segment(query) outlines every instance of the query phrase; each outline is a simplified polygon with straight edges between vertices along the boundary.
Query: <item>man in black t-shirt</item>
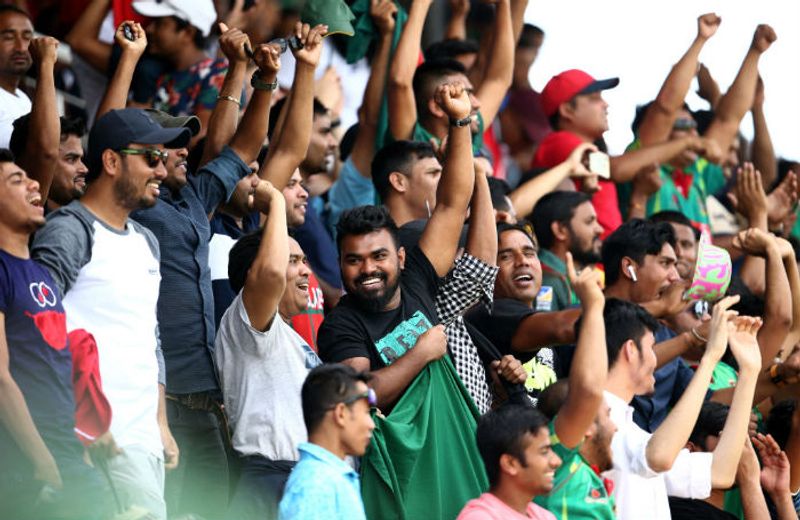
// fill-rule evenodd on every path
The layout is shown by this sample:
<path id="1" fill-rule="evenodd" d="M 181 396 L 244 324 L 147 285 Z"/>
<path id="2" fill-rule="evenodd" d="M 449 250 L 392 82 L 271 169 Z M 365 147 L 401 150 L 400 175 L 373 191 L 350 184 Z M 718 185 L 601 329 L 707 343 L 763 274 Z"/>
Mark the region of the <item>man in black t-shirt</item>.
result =
<path id="1" fill-rule="evenodd" d="M 337 240 L 343 281 L 348 293 L 327 317 L 320 330 L 318 343 L 320 357 L 326 362 L 342 362 L 360 371 L 371 371 L 380 408 L 389 408 L 400 398 L 407 387 L 427 364 L 444 356 L 446 352 L 445 334 L 435 309 L 435 298 L 439 280 L 452 268 L 465 215 L 472 194 L 474 182 L 470 134 L 471 108 L 468 95 L 462 83 L 440 85 L 434 99 L 451 120 L 447 157 L 437 195 L 438 202 L 417 246 L 407 251 L 399 246 L 396 225 L 384 207 L 362 206 L 343 213 L 337 226 Z"/>

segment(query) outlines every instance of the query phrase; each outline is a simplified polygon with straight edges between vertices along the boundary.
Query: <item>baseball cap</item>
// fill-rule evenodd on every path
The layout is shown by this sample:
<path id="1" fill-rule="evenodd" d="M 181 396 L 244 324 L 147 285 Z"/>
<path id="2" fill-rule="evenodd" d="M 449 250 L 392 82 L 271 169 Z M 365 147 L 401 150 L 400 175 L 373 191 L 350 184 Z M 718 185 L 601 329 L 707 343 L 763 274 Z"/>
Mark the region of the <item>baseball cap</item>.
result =
<path id="1" fill-rule="evenodd" d="M 139 14 L 153 18 L 157 18 L 174 16 L 188 22 L 199 30 L 205 38 L 209 35 L 212 27 L 217 18 L 217 14 L 212 0 L 134 0 L 133 7 Z"/>
<path id="2" fill-rule="evenodd" d="M 549 134 L 544 138 L 538 147 L 531 165 L 532 168 L 542 168 L 549 169 L 565 161 L 576 147 L 584 142 L 581 138 L 569 131 L 556 131 Z"/>
<path id="3" fill-rule="evenodd" d="M 193 115 L 181 116 L 173 116 L 160 110 L 154 109 L 145 109 L 145 112 L 157 123 L 164 128 L 188 128 L 191 132 L 192 137 L 196 136 L 200 133 L 201 125 L 199 118 Z"/>
<path id="4" fill-rule="evenodd" d="M 88 143 L 88 166 L 92 177 L 96 178 L 100 173 L 102 152 L 107 149 L 118 150 L 127 146 L 132 143 L 141 144 L 162 144 L 169 148 L 180 148 L 188 145 L 191 138 L 191 131 L 187 128 L 164 128 L 155 121 L 145 110 L 132 108 L 113 110 L 105 114 L 96 121 L 89 134 Z"/>
<path id="5" fill-rule="evenodd" d="M 616 87 L 619 82 L 619 78 L 613 78 L 601 80 L 597 80 L 583 70 L 572 69 L 563 72 L 550 79 L 542 91 L 540 101 L 545 115 L 549 117 L 556 113 L 561 104 L 570 100 L 578 94 L 588 94 Z"/>

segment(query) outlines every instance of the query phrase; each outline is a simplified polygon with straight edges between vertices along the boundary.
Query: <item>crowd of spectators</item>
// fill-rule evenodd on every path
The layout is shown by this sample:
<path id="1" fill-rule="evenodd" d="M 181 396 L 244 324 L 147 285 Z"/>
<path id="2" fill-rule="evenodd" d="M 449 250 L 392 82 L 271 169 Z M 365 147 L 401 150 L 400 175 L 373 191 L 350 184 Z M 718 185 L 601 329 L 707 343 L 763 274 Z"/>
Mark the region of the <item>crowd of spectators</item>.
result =
<path id="1" fill-rule="evenodd" d="M 739 71 L 724 94 L 700 59 L 703 45 L 725 26 L 714 12 L 698 16 L 696 37 L 632 121 L 634 139 L 623 154 L 609 156 L 602 136 L 608 130 L 606 92 L 628 78 L 599 79 L 568 64 L 537 93 L 529 81 L 546 32 L 522 21 L 528 0 L 448 0 L 443 39 L 423 46 L 425 28 L 436 23 L 433 0 L 306 0 L 304 4 L 273 0 L 4 0 L 0 5 L 0 519 L 406 519 L 410 520 L 581 519 L 796 519 L 800 510 L 800 233 L 796 163 L 774 153 L 763 109 L 767 79 L 759 77 L 759 59 L 778 39 L 771 26 L 757 25 Z M 707 106 L 695 111 L 684 102 L 695 78 Z M 711 267 L 704 258 L 713 248 L 732 261 Z M 747 112 L 752 113 L 753 141 L 738 132 Z M 709 280 L 724 288 L 698 297 L 696 285 Z"/>

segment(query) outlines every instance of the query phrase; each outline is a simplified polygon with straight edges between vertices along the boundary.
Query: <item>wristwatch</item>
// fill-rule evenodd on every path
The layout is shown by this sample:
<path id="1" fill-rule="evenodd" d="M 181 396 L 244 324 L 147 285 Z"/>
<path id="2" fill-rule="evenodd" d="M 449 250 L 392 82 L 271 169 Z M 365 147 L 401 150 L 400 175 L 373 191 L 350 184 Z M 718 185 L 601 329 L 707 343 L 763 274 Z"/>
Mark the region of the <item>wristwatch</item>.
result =
<path id="1" fill-rule="evenodd" d="M 278 88 L 278 83 L 277 78 L 272 82 L 267 82 L 263 80 L 258 77 L 258 71 L 256 71 L 251 78 L 250 84 L 253 88 L 258 90 L 273 91 Z"/>
<path id="2" fill-rule="evenodd" d="M 472 122 L 473 118 L 474 117 L 470 115 L 462 119 L 450 119 L 450 125 L 453 126 L 458 127 L 462 127 L 469 126 Z"/>

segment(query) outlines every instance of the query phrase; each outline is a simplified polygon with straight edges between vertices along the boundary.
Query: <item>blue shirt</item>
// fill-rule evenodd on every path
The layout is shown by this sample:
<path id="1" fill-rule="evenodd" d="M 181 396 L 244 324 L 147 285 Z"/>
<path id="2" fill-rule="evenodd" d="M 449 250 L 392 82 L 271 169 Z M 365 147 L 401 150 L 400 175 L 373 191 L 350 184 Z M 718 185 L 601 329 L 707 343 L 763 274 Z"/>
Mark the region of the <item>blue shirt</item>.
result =
<path id="1" fill-rule="evenodd" d="M 338 178 L 333 184 L 327 194 L 328 200 L 326 219 L 326 225 L 331 236 L 336 237 L 335 228 L 340 216 L 344 211 L 356 207 L 375 203 L 376 193 L 374 186 L 370 178 L 365 177 L 358 171 L 349 157 L 342 166 Z"/>
<path id="2" fill-rule="evenodd" d="M 228 200 L 239 180 L 250 173 L 249 167 L 230 148 L 225 147 L 220 155 L 201 168 L 195 175 L 188 175 L 188 183 L 175 195 L 162 185 L 160 196 L 154 207 L 135 211 L 130 217 L 150 229 L 159 241 L 161 252 L 161 281 L 157 310 L 160 338 L 166 366 L 167 392 L 181 394 L 215 390 L 218 386 L 212 355 L 215 336 L 214 305 L 209 262 L 209 243 L 211 232 L 208 215 L 214 212 L 221 203 Z"/>
<path id="3" fill-rule="evenodd" d="M 332 520 L 366 520 L 360 489 L 359 476 L 346 462 L 320 446 L 310 443 L 301 443 L 298 447 L 300 458 L 289 478 L 279 508 L 279 520 L 315 520 L 319 519 Z"/>
<path id="4" fill-rule="evenodd" d="M 328 233 L 321 217 L 313 208 L 314 204 L 314 197 L 309 202 L 304 223 L 300 226 L 292 229 L 292 235 L 297 241 L 306 255 L 311 268 L 316 277 L 330 286 L 337 289 L 343 288 L 338 257 L 338 251 L 332 238 Z"/>

